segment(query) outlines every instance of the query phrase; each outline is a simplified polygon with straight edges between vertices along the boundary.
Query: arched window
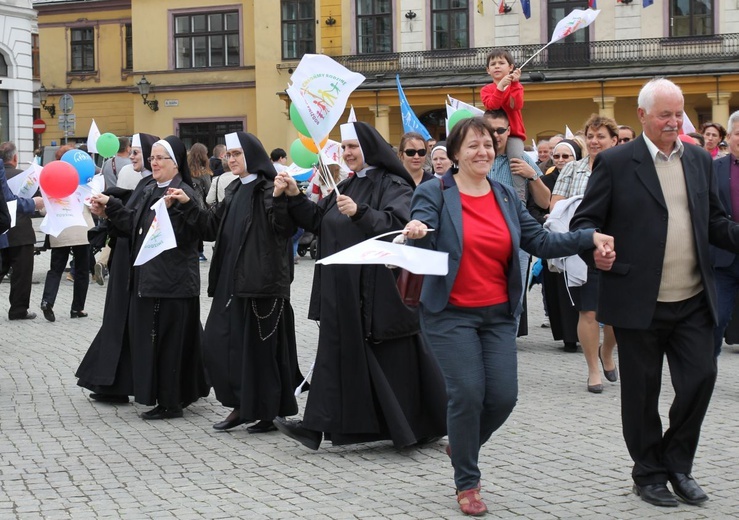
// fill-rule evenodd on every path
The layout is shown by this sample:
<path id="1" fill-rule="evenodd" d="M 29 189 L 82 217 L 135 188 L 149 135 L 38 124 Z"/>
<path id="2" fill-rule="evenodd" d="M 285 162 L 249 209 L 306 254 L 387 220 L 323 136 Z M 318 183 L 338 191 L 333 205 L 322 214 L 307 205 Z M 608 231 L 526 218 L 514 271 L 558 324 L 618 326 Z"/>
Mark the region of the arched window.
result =
<path id="1" fill-rule="evenodd" d="M 0 54 L 0 77 L 7 77 L 8 75 L 8 68 L 7 63 L 3 54 L 1 52 Z"/>

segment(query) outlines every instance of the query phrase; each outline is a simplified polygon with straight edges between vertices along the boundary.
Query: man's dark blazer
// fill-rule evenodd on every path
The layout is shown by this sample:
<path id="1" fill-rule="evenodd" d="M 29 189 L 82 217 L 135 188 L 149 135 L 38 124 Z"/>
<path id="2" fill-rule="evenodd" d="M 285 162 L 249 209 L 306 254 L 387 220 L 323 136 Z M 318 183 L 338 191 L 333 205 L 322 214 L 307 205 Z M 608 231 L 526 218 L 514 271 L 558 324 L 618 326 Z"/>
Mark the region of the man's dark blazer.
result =
<path id="1" fill-rule="evenodd" d="M 732 203 L 731 198 L 730 175 L 731 155 L 730 154 L 713 161 L 713 170 L 715 187 L 718 189 L 718 196 L 723 208 L 729 217 L 732 218 Z M 711 253 L 712 265 L 715 267 L 727 267 L 733 263 L 736 257 L 735 253 L 717 247 L 711 246 Z"/>
<path id="2" fill-rule="evenodd" d="M 34 245 L 36 242 L 36 235 L 32 225 L 31 214 L 23 213 L 18 212 L 16 219 L 16 226 L 9 230 L 7 235 L 8 241 L 8 247 L 14 247 L 26 245 Z M 24 171 L 22 170 L 5 164 L 6 178 L 10 179 Z"/>
<path id="3" fill-rule="evenodd" d="M 667 233 L 668 212 L 654 164 L 642 135 L 633 141 L 599 153 L 583 199 L 571 222 L 571 229 L 597 228 L 602 232 L 613 236 L 616 256 L 612 269 L 601 273 L 597 316 L 599 321 L 621 328 L 648 329 L 655 310 L 661 279 Z M 681 160 L 684 172 L 693 227 L 697 259 L 708 304 L 714 320 L 718 319 L 713 273 L 709 257 L 709 243 L 739 252 L 739 227 L 727 218 L 713 186 L 712 159 L 708 153 L 694 145 L 685 145 Z M 592 255 L 581 255 L 589 265 L 595 264 Z"/>

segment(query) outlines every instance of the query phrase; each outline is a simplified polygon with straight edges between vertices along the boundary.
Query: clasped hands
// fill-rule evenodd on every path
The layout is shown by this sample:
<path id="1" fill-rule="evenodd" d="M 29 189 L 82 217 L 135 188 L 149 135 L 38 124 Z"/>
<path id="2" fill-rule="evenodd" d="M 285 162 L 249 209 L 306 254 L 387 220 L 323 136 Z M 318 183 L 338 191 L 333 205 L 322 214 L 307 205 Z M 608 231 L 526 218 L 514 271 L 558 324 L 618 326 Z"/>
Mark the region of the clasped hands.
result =
<path id="1" fill-rule="evenodd" d="M 280 197 L 283 193 L 289 196 L 298 196 L 300 192 L 295 179 L 286 172 L 279 172 L 274 181 L 273 197 Z M 351 197 L 340 194 L 336 198 L 336 202 L 337 208 L 341 214 L 351 217 L 357 213 L 358 207 Z"/>

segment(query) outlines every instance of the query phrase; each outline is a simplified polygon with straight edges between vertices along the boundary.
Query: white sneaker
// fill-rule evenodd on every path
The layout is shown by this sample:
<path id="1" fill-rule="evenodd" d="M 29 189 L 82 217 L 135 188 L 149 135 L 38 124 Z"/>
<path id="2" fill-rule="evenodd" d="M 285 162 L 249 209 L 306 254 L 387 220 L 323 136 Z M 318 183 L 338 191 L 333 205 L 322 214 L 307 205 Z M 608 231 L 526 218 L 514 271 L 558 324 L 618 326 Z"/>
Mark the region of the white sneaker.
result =
<path id="1" fill-rule="evenodd" d="M 541 327 L 544 328 L 550 328 L 550 321 L 548 317 L 545 317 L 541 324 Z"/>
<path id="2" fill-rule="evenodd" d="M 93 278 L 98 285 L 104 285 L 104 268 L 103 263 L 97 262 L 94 267 L 94 271 Z"/>

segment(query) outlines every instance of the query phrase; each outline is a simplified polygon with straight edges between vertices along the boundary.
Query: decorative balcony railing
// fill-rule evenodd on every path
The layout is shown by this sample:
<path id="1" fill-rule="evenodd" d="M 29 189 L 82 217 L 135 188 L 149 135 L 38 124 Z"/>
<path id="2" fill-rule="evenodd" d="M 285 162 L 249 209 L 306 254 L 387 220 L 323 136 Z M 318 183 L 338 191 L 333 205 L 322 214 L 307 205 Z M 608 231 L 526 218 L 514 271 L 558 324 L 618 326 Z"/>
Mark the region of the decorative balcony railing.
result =
<path id="1" fill-rule="evenodd" d="M 562 69 L 588 67 L 612 67 L 660 65 L 686 65 L 710 61 L 739 60 L 739 33 L 703 37 L 634 39 L 630 40 L 601 41 L 586 43 L 569 43 L 559 42 L 550 46 L 531 61 L 527 66 L 528 70 Z M 374 54 L 335 56 L 335 60 L 352 70 L 366 74 L 415 73 L 422 74 L 445 72 L 480 72 L 484 70 L 486 57 L 495 47 L 435 51 L 420 51 Z M 513 54 L 516 63 L 522 63 L 540 49 L 542 45 L 520 45 L 506 48 Z"/>

